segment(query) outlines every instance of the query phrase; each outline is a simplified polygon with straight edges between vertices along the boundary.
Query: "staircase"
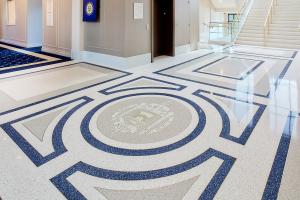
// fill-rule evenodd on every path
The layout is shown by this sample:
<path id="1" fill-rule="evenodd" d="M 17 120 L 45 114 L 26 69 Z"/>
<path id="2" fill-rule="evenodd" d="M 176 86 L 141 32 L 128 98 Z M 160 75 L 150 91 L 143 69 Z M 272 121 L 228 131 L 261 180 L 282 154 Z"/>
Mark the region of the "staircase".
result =
<path id="1" fill-rule="evenodd" d="M 268 11 L 271 1 L 267 0 L 267 1 L 256 0 L 250 12 L 243 28 L 236 42 L 238 44 L 242 44 L 260 46 L 276 47 L 281 48 L 296 49 L 300 49 L 300 0 L 278 0 L 273 13 L 272 21 L 270 25 L 269 33 L 266 33 L 266 41 L 264 38 L 264 24 L 267 17 Z"/>

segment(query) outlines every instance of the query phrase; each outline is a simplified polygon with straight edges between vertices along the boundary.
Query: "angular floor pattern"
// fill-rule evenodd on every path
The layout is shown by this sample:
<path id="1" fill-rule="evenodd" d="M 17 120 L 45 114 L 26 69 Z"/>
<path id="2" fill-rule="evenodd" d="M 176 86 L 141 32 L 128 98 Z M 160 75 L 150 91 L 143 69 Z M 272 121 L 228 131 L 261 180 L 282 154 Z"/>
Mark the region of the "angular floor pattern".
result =
<path id="1" fill-rule="evenodd" d="M 0 42 L 0 75 L 12 72 L 24 70 L 41 67 L 48 65 L 56 64 L 68 61 L 70 61 L 70 58 L 42 52 L 40 48 L 29 49 L 23 48 L 16 46 L 7 44 Z"/>
<path id="2" fill-rule="evenodd" d="M 300 199 L 300 162 L 299 158 L 300 148 L 299 128 L 300 124 L 299 75 L 300 54 L 296 51 L 246 46 L 233 46 L 218 52 L 201 50 L 173 58 L 163 58 L 150 65 L 142 66 L 120 70 L 84 63 L 74 63 L 69 65 L 21 74 L 0 80 L 0 161 L 0 196 L 4 199 L 92 199 L 115 200 L 177 200 L 209 199 L 240 200 Z"/>

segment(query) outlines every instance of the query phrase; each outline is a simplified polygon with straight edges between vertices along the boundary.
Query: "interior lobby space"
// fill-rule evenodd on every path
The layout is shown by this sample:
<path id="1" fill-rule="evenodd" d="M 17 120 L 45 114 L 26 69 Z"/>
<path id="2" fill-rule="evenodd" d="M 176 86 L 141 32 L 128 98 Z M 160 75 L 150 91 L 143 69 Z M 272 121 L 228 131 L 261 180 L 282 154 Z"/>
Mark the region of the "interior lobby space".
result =
<path id="1" fill-rule="evenodd" d="M 300 200 L 300 0 L 0 0 L 0 200 L 199 200 Z"/>

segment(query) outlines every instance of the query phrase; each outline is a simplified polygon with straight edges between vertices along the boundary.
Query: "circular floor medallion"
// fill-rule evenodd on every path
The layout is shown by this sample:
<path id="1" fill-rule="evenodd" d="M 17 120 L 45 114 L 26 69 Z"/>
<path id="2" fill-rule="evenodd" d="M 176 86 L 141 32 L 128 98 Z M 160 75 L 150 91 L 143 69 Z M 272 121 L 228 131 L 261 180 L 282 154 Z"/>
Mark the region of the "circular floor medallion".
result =
<path id="1" fill-rule="evenodd" d="M 184 102 L 180 102 L 176 99 L 165 96 L 141 96 L 139 97 L 134 97 L 120 100 L 112 105 L 105 108 L 98 117 L 97 123 L 98 129 L 102 134 L 111 139 L 117 141 L 132 144 L 144 144 L 158 142 L 174 137 L 187 129 L 192 121 L 192 114 L 188 104 Z"/>
<path id="2" fill-rule="evenodd" d="M 194 102 L 186 98 L 170 94 L 156 93 L 142 93 L 140 94 L 131 94 L 115 98 L 97 106 L 88 113 L 84 118 L 81 124 L 81 132 L 85 140 L 94 147 L 106 152 L 115 154 L 133 156 L 141 156 L 158 154 L 174 150 L 183 146 L 190 142 L 200 135 L 204 128 L 206 123 L 206 117 L 202 109 Z M 198 122 L 195 123 L 195 127 L 189 133 L 185 133 L 185 137 L 165 146 L 143 149 L 130 149 L 108 144 L 96 138 L 93 134 L 101 134 L 114 141 L 130 144 L 150 144 L 166 140 L 171 139 L 183 133 L 187 128 L 191 126 L 193 116 L 192 112 L 195 112 L 198 117 Z M 91 119 L 97 117 L 97 133 L 90 130 Z"/>

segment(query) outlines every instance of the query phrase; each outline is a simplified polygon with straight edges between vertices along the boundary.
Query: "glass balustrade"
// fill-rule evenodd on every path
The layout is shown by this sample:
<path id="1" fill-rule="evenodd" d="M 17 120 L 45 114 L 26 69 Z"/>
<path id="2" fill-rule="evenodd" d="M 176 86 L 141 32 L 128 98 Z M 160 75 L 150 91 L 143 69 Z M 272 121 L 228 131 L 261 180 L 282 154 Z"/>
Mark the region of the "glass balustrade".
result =
<path id="1" fill-rule="evenodd" d="M 244 4 L 240 10 L 236 13 L 230 14 L 228 14 L 232 16 L 228 17 L 228 22 L 210 22 L 208 26 L 209 30 L 209 39 L 210 43 L 234 43 L 241 29 L 245 22 L 249 12 L 253 4 L 253 0 L 246 0 Z"/>

